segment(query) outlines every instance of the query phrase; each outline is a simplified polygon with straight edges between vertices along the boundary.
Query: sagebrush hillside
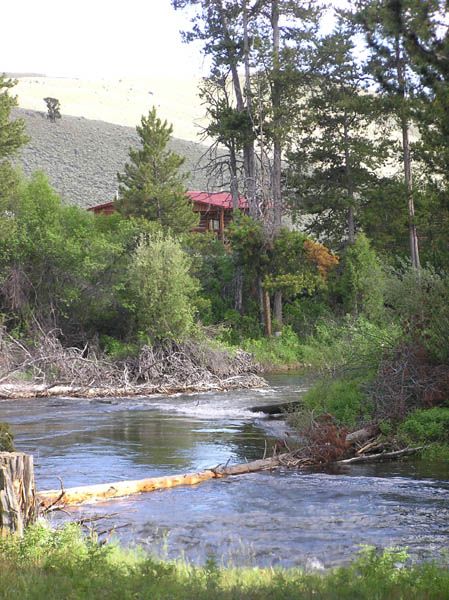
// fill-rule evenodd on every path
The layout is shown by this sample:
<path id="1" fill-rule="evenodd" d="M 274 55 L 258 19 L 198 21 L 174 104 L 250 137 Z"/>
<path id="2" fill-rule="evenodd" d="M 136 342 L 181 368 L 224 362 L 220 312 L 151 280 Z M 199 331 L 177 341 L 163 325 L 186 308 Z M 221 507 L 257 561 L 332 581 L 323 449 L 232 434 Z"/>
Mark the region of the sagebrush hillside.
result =
<path id="1" fill-rule="evenodd" d="M 16 109 L 13 116 L 24 118 L 30 142 L 22 151 L 19 160 L 26 175 L 40 169 L 46 173 L 55 189 L 60 193 L 65 202 L 87 207 L 112 200 L 117 190 L 117 172 L 122 171 L 128 156 L 129 147 L 138 146 L 138 139 L 135 128 L 108 123 L 103 121 L 63 115 L 56 123 L 51 123 L 44 112 L 25 109 Z M 208 148 L 198 143 L 172 138 L 171 148 L 186 158 L 184 170 L 190 173 L 187 184 L 190 189 L 206 190 L 212 186 L 200 163 L 205 163 L 201 159 Z"/>

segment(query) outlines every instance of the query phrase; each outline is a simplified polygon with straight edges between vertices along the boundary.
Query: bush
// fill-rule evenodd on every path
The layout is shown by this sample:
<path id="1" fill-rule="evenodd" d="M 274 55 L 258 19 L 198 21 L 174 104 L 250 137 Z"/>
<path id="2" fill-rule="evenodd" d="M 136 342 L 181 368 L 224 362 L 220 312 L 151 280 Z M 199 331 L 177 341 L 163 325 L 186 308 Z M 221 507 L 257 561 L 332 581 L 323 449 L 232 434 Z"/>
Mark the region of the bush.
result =
<path id="1" fill-rule="evenodd" d="M 290 327 L 285 326 L 282 331 L 280 336 L 268 338 L 252 339 L 243 340 L 241 345 L 243 349 L 254 355 L 255 359 L 267 369 L 274 367 L 284 366 L 298 366 L 302 359 L 302 349 L 299 338 Z"/>
<path id="2" fill-rule="evenodd" d="M 430 359 L 435 362 L 449 363 L 449 345 L 448 341 L 449 321 L 449 276 L 445 274 L 439 274 L 430 267 L 419 271 L 410 267 L 404 267 L 398 271 L 391 272 L 389 276 L 386 297 L 393 315 L 401 325 L 407 338 L 413 343 L 425 348 Z"/>
<path id="3" fill-rule="evenodd" d="M 306 392 L 302 398 L 303 405 L 303 409 L 307 411 L 313 411 L 316 415 L 325 414 L 331 414 L 336 420 L 338 424 L 353 428 L 362 423 L 370 420 L 372 408 L 363 389 L 366 384 L 366 377 L 351 379 L 339 379 L 334 381 L 324 380 L 319 382 Z"/>
<path id="4" fill-rule="evenodd" d="M 334 372 L 345 370 L 365 372 L 376 368 L 386 350 L 393 348 L 402 334 L 399 326 L 389 325 L 379 325 L 368 321 L 363 317 L 354 318 L 347 316 L 344 320 L 340 321 L 321 319 L 317 322 L 314 335 L 306 339 L 303 350 L 305 362 L 319 368 L 326 368 Z"/>
<path id="5" fill-rule="evenodd" d="M 407 444 L 428 444 L 434 442 L 449 444 L 449 408 L 442 408 L 437 407 L 425 410 L 417 410 L 411 413 L 398 427 L 398 436 L 400 440 Z"/>
<path id="6" fill-rule="evenodd" d="M 13 435 L 8 424 L 0 422 L 0 452 L 14 452 L 15 450 L 13 440 Z"/>
<path id="7" fill-rule="evenodd" d="M 337 287 L 342 296 L 344 310 L 354 316 L 363 315 L 367 318 L 378 322 L 383 319 L 384 311 L 385 276 L 380 262 L 375 252 L 371 247 L 368 238 L 363 234 L 359 234 L 354 244 L 348 247 L 342 261 L 343 269 Z"/>
<path id="8" fill-rule="evenodd" d="M 235 272 L 235 266 L 229 252 L 221 241 L 216 238 L 212 233 L 208 233 L 200 235 L 194 233 L 184 237 L 183 245 L 192 260 L 192 275 L 200 282 L 202 302 L 198 304 L 200 321 L 205 325 L 216 324 L 223 320 L 223 315 L 234 306 L 234 301 L 232 290 L 232 285 Z"/>
<path id="9" fill-rule="evenodd" d="M 181 246 L 180 242 L 170 235 L 156 232 L 142 237 L 131 261 L 128 274 L 131 300 L 129 307 L 133 313 L 139 330 L 142 336 L 149 336 L 151 341 L 167 339 L 181 340 L 191 333 L 194 327 L 196 308 L 196 299 L 199 288 L 198 282 L 190 275 L 191 260 Z"/>
<path id="10" fill-rule="evenodd" d="M 331 319 L 331 312 L 327 302 L 326 294 L 323 292 L 318 292 L 312 297 L 303 297 L 286 304 L 284 308 L 284 322 L 292 327 L 293 330 L 301 337 L 311 336 L 315 335 L 317 323 L 322 323 Z"/>

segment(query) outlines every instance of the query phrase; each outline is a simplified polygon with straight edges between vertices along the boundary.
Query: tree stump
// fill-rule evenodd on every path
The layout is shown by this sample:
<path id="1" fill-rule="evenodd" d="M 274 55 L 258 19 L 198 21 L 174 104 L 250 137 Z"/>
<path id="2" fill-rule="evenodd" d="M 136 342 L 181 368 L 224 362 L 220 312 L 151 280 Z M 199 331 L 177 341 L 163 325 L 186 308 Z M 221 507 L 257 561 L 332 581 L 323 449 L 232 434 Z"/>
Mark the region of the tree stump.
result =
<path id="1" fill-rule="evenodd" d="M 0 538 L 12 533 L 20 536 L 23 535 L 24 527 L 36 520 L 37 508 L 35 494 L 33 456 L 18 452 L 0 452 Z"/>

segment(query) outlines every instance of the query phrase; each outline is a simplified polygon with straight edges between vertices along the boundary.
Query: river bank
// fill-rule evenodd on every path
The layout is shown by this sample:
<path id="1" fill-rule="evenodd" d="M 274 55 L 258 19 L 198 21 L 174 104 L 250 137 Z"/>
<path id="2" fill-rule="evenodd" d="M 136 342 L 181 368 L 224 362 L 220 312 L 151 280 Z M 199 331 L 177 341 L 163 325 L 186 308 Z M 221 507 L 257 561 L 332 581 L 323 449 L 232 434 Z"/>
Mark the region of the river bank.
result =
<path id="1" fill-rule="evenodd" d="M 0 542 L 0 556 L 2 563 L 0 574 L 0 598 L 7 600 L 16 597 L 26 600 L 56 600 L 70 598 L 122 600 L 131 598 L 183 600 L 193 598 L 200 600 L 263 600 L 300 598 L 306 600 L 319 597 L 325 600 L 363 599 L 390 600 L 443 600 L 449 597 L 449 571 L 446 566 L 437 564 L 408 565 L 406 551 L 392 550 L 377 552 L 373 549 L 364 549 L 352 564 L 322 573 L 312 564 L 306 569 L 264 569 L 222 568 L 211 556 L 203 567 L 193 566 L 181 561 L 167 562 L 159 560 L 147 553 L 126 551 L 110 544 L 99 545 L 94 536 L 83 537 L 78 526 L 70 526 L 54 532 L 42 526 L 30 528 L 22 540 L 11 538 Z"/>

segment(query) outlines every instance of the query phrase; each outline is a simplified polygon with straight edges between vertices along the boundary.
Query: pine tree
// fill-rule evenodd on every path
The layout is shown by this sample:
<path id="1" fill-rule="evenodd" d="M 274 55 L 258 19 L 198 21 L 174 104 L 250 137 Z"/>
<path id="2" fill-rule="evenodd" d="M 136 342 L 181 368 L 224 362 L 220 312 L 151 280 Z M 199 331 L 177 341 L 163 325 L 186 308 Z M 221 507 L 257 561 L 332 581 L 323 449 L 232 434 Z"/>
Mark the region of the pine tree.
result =
<path id="1" fill-rule="evenodd" d="M 9 160 L 20 148 L 28 142 L 28 138 L 25 131 L 25 123 L 23 119 L 11 119 L 11 110 L 18 105 L 16 97 L 10 95 L 10 90 L 16 85 L 17 81 L 6 78 L 4 75 L 0 75 L 0 199 L 3 200 L 11 194 L 12 189 L 16 187 L 18 181 L 17 176 Z"/>
<path id="2" fill-rule="evenodd" d="M 180 233 L 188 231 L 196 224 L 197 219 L 186 194 L 186 175 L 180 173 L 180 169 L 184 162 L 184 158 L 167 148 L 172 132 L 172 127 L 157 117 L 155 107 L 149 111 L 148 117 L 142 116 L 141 125 L 136 127 L 141 144 L 140 149 L 129 149 L 130 162 L 125 165 L 124 173 L 117 175 L 120 184 L 117 205 L 119 212 L 126 216 L 142 217 L 150 221 L 158 221 L 163 227 L 168 227 L 175 233 Z"/>
<path id="3" fill-rule="evenodd" d="M 397 0 L 388 4 L 385 9 L 391 29 L 401 38 L 410 58 L 410 65 L 424 89 L 424 96 L 427 101 L 418 116 L 421 141 L 419 149 L 432 174 L 438 173 L 438 179 L 449 183 L 449 39 L 448 0 Z"/>
<path id="4" fill-rule="evenodd" d="M 237 136 L 243 143 L 242 151 L 243 159 L 243 179 L 237 179 L 231 164 L 231 193 L 235 199 L 242 191 L 248 200 L 250 216 L 258 219 L 260 215 L 256 190 L 256 176 L 254 138 L 254 125 L 252 120 L 250 54 L 248 27 L 258 1 L 250 8 L 248 0 L 172 0 L 172 4 L 175 9 L 196 9 L 191 19 L 192 25 L 191 30 L 183 34 L 185 42 L 202 41 L 203 51 L 210 61 L 212 74 L 231 80 L 233 92 L 232 104 L 239 115 L 233 115 L 241 124 L 245 121 L 244 127 L 246 134 L 242 141 L 242 132 L 227 128 L 227 139 L 231 144 Z M 245 78 L 242 85 L 240 70 L 244 66 Z M 221 126 L 220 133 L 224 133 Z M 226 111 L 226 116 L 230 113 Z"/>
<path id="5" fill-rule="evenodd" d="M 388 155 L 388 147 L 379 99 L 368 93 L 369 84 L 362 65 L 355 60 L 355 45 L 346 24 L 341 22 L 335 32 L 323 38 L 317 48 L 313 61 L 315 66 L 315 81 L 309 94 L 303 98 L 301 111 L 296 124 L 297 133 L 288 156 L 288 184 L 292 192 L 292 208 L 313 216 L 308 226 L 310 230 L 336 248 L 344 241 L 354 243 L 362 209 L 368 194 L 378 180 L 377 171 Z"/>
<path id="6" fill-rule="evenodd" d="M 414 99 L 417 95 L 416 82 L 413 76 L 411 60 L 405 38 L 396 26 L 392 7 L 397 3 L 390 0 L 356 0 L 356 6 L 357 10 L 353 16 L 355 22 L 359 24 L 366 37 L 370 52 L 369 69 L 380 85 L 380 90 L 389 101 L 391 113 L 395 118 L 400 128 L 401 134 L 401 157 L 403 168 L 404 187 L 409 220 L 409 233 L 410 253 L 412 265 L 416 268 L 420 268 L 420 260 L 418 239 L 415 216 L 415 204 L 412 165 L 411 128 L 413 121 L 413 111 Z"/>

